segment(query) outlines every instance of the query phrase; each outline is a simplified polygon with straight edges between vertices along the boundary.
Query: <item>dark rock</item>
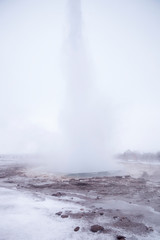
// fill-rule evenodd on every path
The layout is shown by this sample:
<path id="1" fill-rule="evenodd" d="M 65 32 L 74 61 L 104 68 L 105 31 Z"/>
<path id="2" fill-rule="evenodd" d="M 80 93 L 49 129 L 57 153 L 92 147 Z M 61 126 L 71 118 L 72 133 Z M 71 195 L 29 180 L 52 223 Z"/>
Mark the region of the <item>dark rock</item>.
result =
<path id="1" fill-rule="evenodd" d="M 104 213 L 102 212 L 98 213 L 101 215 L 104 215 Z"/>
<path id="2" fill-rule="evenodd" d="M 53 193 L 52 196 L 59 197 L 67 195 L 65 193 L 57 192 L 58 193 Z"/>
<path id="3" fill-rule="evenodd" d="M 74 185 L 79 186 L 88 186 L 90 184 L 83 182 L 77 182 L 75 183 L 74 184 Z"/>
<path id="4" fill-rule="evenodd" d="M 80 227 L 78 225 L 74 230 L 75 232 L 79 231 Z"/>
<path id="5" fill-rule="evenodd" d="M 57 212 L 56 215 L 60 216 L 62 214 L 61 210 L 60 212 Z"/>
<path id="6" fill-rule="evenodd" d="M 125 240 L 127 238 L 121 235 L 118 235 L 117 238 L 117 240 Z"/>
<path id="7" fill-rule="evenodd" d="M 146 227 L 146 230 L 150 232 L 154 231 L 152 227 Z"/>
<path id="8" fill-rule="evenodd" d="M 104 229 L 102 226 L 98 225 L 92 225 L 90 229 L 90 231 L 94 232 L 103 231 Z"/>
<path id="9" fill-rule="evenodd" d="M 68 218 L 68 215 L 61 215 L 61 218 Z"/>

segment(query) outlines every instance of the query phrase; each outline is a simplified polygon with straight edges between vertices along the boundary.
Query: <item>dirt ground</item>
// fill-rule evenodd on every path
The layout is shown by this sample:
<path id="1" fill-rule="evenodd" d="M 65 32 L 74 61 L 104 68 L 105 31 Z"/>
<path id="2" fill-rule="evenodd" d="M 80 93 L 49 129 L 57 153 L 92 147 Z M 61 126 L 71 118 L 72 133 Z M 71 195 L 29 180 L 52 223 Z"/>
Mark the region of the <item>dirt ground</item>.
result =
<path id="1" fill-rule="evenodd" d="M 56 176 L 52 174 L 32 172 L 30 167 L 26 167 L 25 165 L 13 164 L 6 165 L 2 163 L 0 170 L 0 187 L 13 188 L 23 192 L 28 192 L 38 197 L 42 197 L 46 196 L 63 202 L 72 202 L 80 205 L 81 207 L 79 212 L 75 213 L 71 211 L 57 211 L 57 218 L 69 218 L 82 220 L 87 224 L 81 228 L 80 224 L 75 231 L 91 231 L 99 237 L 96 239 L 104 239 L 104 234 L 107 239 L 127 239 L 132 240 L 141 239 L 156 240 L 160 239 L 160 179 L 149 176 L 146 172 L 141 175 L 143 176 L 135 177 L 130 175 L 114 176 L 98 176 L 82 177 L 74 175 Z M 103 228 L 94 232 L 92 228 L 93 225 L 97 225 Z"/>

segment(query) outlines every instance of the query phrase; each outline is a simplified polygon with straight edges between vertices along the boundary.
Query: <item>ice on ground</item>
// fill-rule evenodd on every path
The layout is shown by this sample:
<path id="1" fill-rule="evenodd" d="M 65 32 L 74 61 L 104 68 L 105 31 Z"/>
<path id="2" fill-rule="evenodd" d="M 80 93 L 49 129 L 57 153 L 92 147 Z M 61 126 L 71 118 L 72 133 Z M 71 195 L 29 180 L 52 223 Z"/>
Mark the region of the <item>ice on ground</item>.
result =
<path id="1" fill-rule="evenodd" d="M 75 211 L 79 211 L 80 206 L 75 204 L 67 203 L 62 202 L 47 198 L 44 200 L 37 198 L 32 198 L 32 196 L 13 190 L 2 188 L 0 188 L 0 240 L 36 240 L 40 239 L 47 240 L 54 240 L 72 239 L 76 239 L 72 236 L 75 234 L 77 235 L 79 234 L 74 232 L 74 228 L 76 227 L 76 220 L 68 219 L 62 219 L 54 214 L 58 211 L 64 211 L 68 210 Z M 77 224 L 83 225 L 79 220 Z"/>

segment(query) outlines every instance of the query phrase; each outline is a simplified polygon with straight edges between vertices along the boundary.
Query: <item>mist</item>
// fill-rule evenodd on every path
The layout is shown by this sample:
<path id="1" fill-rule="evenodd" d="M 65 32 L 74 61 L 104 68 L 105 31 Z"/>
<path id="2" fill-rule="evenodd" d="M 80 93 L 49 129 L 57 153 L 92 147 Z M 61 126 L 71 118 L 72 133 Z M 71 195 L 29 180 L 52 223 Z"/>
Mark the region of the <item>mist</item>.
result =
<path id="1" fill-rule="evenodd" d="M 110 132 L 111 124 L 110 122 L 111 118 L 111 114 L 107 108 L 107 104 L 106 100 L 102 98 L 99 92 L 96 88 L 95 83 L 96 80 L 94 76 L 91 61 L 89 61 L 88 53 L 85 47 L 82 30 L 83 29 L 82 22 L 82 9 L 80 0 L 75 1 L 73 0 L 68 0 L 68 23 L 69 27 L 68 36 L 66 40 L 65 46 L 67 46 L 65 58 L 66 64 L 66 71 L 63 78 L 67 78 L 65 103 L 62 115 L 62 131 L 65 135 L 65 144 L 67 141 L 67 152 L 64 158 L 64 162 L 66 161 L 68 167 L 76 170 L 77 171 L 101 171 L 104 169 L 110 168 L 111 162 L 111 136 Z"/>
<path id="2" fill-rule="evenodd" d="M 159 32 L 160 14 L 160 5 L 158 1 L 103 1 L 58 0 L 52 1 L 11 1 L 0 1 L 1 36 L 0 41 L 0 61 L 1 65 L 0 78 L 0 108 L 1 112 L 0 125 L 0 152 L 7 154 L 39 154 L 45 156 L 45 163 L 50 162 L 57 171 L 97 171 L 106 170 L 113 166 L 112 154 L 128 149 L 143 151 L 157 151 L 159 147 L 160 135 L 159 122 L 160 118 L 159 107 L 160 102 L 159 91 L 160 36 Z"/>

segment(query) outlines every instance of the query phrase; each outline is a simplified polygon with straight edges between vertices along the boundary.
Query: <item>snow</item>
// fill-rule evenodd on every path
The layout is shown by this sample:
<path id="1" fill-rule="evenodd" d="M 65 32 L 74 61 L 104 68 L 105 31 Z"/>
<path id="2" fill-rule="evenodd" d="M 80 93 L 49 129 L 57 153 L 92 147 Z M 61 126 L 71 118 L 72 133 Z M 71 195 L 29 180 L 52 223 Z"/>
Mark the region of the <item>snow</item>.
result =
<path id="1" fill-rule="evenodd" d="M 54 214 L 58 211 L 70 210 L 73 212 L 79 211 L 80 206 L 68 203 L 66 203 L 47 198 L 33 198 L 32 196 L 19 192 L 15 190 L 0 188 L 0 239 L 3 240 L 36 240 L 40 239 L 47 240 L 51 240 L 55 239 L 59 240 L 72 238 L 72 235 L 75 234 L 73 230 L 76 226 L 76 220 L 68 219 L 64 219 Z"/>

